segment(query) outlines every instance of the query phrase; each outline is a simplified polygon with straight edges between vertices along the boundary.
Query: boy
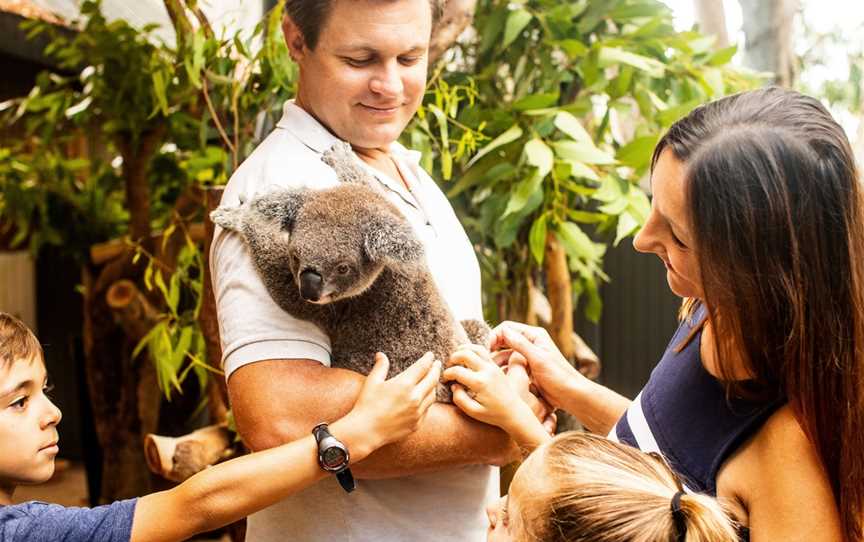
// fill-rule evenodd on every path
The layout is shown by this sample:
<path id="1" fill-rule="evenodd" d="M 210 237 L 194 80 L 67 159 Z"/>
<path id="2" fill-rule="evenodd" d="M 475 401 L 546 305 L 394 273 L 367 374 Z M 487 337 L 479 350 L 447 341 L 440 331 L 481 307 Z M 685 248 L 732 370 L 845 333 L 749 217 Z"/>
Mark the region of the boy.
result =
<path id="1" fill-rule="evenodd" d="M 352 411 L 328 427 L 339 446 L 317 433 L 282 446 L 229 461 L 203 471 L 173 489 L 90 509 L 70 508 L 36 502 L 12 505 L 12 497 L 17 485 L 42 483 L 54 473 L 54 460 L 59 450 L 57 427 L 62 415 L 45 393 L 50 391 L 41 347 L 33 333 L 18 319 L 0 311 L 0 542 L 48 540 L 118 542 L 158 542 L 179 541 L 201 532 L 212 530 L 246 516 L 314 483 L 335 469 L 327 462 L 328 452 L 345 450 L 342 472 L 347 472 L 347 463 L 359 461 L 381 446 L 404 437 L 413 431 L 435 399 L 435 390 L 442 366 L 428 354 L 398 376 L 385 381 L 389 363 L 383 354 L 379 354 Z"/>

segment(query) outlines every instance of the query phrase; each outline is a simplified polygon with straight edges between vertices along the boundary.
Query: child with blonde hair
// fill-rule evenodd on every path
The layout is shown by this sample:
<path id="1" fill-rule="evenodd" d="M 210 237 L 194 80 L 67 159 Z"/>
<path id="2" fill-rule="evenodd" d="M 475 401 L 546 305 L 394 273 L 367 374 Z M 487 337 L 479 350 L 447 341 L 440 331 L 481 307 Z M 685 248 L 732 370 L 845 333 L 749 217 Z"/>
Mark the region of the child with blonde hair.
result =
<path id="1" fill-rule="evenodd" d="M 528 455 L 514 476 L 507 496 L 489 506 L 489 542 L 736 542 L 739 538 L 734 525 L 719 502 L 712 497 L 686 492 L 678 478 L 659 454 L 647 454 L 629 446 L 587 433 L 569 432 L 551 438 L 511 384 L 514 375 L 508 375 L 480 348 L 466 345 L 451 357 L 452 366 L 444 371 L 443 378 L 454 382 L 454 403 L 472 418 L 503 428 Z M 525 367 L 511 360 L 508 372 L 525 371 Z"/>

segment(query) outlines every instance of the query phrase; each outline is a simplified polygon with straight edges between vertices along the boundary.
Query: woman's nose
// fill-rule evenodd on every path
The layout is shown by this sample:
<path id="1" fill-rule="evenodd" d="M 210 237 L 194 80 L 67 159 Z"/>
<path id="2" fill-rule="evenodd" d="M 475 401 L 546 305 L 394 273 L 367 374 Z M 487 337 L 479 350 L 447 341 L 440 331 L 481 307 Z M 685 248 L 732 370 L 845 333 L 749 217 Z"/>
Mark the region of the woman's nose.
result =
<path id="1" fill-rule="evenodd" d="M 657 240 L 655 219 L 653 209 L 644 225 L 638 233 L 634 236 L 633 243 L 635 250 L 645 253 L 653 252 L 652 248 L 656 245 Z"/>

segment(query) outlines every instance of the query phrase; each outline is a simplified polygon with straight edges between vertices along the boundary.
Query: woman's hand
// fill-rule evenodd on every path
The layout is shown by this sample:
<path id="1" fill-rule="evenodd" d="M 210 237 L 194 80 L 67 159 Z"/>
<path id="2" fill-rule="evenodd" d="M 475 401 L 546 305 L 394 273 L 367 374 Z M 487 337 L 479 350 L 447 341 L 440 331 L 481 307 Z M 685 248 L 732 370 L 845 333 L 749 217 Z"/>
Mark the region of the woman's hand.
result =
<path id="1" fill-rule="evenodd" d="M 524 447 L 532 448 L 549 438 L 547 430 L 540 422 L 531 407 L 522 399 L 520 391 L 517 386 L 520 381 L 524 384 L 524 392 L 529 395 L 527 374 L 521 379 L 518 372 L 509 375 L 490 358 L 489 353 L 478 347 L 470 345 L 462 347 L 451 355 L 449 362 L 450 366 L 443 372 L 443 380 L 453 382 L 453 402 L 462 410 L 471 417 L 483 422 L 500 427 L 509 433 L 518 444 Z"/>
<path id="2" fill-rule="evenodd" d="M 508 363 L 512 365 L 524 364 L 539 394 L 555 408 L 561 408 L 567 401 L 567 396 L 573 388 L 573 383 L 585 378 L 562 355 L 545 329 L 508 321 L 502 323 L 493 329 L 489 347 L 491 351 L 511 349 L 515 352 L 509 356 Z M 504 359 L 501 355 L 497 359 Z"/>
<path id="3" fill-rule="evenodd" d="M 354 443 L 354 448 L 349 447 L 353 459 L 360 459 L 383 445 L 402 439 L 417 429 L 428 409 L 436 400 L 436 388 L 441 372 L 441 361 L 433 361 L 432 352 L 426 354 L 400 374 L 386 381 L 390 360 L 382 353 L 376 354 L 376 363 L 367 377 L 353 408 L 345 417 L 334 423 L 330 428 L 338 439 L 341 430 L 357 437 L 362 443 Z"/>

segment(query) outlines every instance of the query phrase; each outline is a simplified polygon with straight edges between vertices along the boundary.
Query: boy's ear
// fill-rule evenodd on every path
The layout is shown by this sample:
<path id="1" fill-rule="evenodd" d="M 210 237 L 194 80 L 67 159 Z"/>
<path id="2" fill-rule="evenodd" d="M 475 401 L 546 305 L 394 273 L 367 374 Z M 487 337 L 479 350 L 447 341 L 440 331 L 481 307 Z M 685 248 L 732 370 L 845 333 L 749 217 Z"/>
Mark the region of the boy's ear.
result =
<path id="1" fill-rule="evenodd" d="M 294 225 L 297 215 L 304 204 L 309 193 L 309 189 L 301 188 L 295 189 L 282 189 L 267 193 L 255 199 L 251 204 L 254 210 L 270 220 L 277 221 L 281 224 L 282 229 L 289 232 L 293 230 Z"/>
<path id="2" fill-rule="evenodd" d="M 416 236 L 408 223 L 400 217 L 387 214 L 372 217 L 365 225 L 364 238 L 364 250 L 370 261 L 377 262 L 388 260 L 400 263 L 409 263 L 417 261 L 423 257 L 423 246 Z"/>

